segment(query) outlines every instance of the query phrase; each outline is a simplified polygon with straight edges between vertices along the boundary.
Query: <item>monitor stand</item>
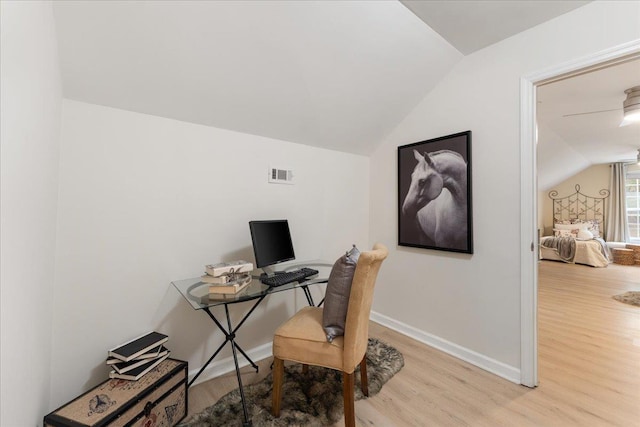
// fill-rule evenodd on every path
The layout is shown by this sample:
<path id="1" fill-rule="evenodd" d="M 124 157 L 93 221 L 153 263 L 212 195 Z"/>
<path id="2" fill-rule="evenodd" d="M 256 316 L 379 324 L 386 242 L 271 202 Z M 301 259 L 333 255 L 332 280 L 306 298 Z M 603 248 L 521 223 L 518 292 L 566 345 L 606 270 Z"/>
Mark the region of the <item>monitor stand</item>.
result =
<path id="1" fill-rule="evenodd" d="M 266 266 L 261 268 L 263 272 L 260 276 L 260 280 L 261 279 L 268 277 L 272 277 L 276 275 L 278 273 L 271 267 L 273 266 Z"/>

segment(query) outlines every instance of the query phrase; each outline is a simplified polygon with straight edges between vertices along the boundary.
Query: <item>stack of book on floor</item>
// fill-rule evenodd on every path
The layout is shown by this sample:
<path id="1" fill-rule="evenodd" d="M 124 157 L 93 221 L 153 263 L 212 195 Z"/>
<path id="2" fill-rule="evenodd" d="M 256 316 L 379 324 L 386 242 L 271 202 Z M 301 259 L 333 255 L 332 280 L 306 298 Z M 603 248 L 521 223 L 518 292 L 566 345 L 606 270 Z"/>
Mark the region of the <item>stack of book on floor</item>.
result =
<path id="1" fill-rule="evenodd" d="M 108 351 L 108 355 L 106 363 L 113 369 L 109 374 L 110 378 L 133 380 L 139 379 L 158 365 L 169 356 L 169 350 L 163 344 L 168 341 L 168 336 L 157 332 L 149 332 Z"/>
<path id="2" fill-rule="evenodd" d="M 253 270 L 253 264 L 242 260 L 225 263 L 221 263 L 205 266 L 205 274 L 201 276 L 201 282 L 209 284 L 209 296 L 215 298 L 229 296 L 234 296 L 246 288 L 252 281 L 251 273 Z"/>

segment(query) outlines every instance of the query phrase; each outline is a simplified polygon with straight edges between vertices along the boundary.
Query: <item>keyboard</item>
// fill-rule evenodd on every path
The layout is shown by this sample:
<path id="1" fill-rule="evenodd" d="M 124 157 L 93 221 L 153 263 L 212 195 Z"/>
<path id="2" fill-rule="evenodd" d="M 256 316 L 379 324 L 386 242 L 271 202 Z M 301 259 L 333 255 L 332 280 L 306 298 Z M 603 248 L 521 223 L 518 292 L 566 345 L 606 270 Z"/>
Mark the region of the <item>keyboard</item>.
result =
<path id="1" fill-rule="evenodd" d="M 269 277 L 265 276 L 260 277 L 261 282 L 271 287 L 275 287 L 284 285 L 293 282 L 301 282 L 308 277 L 318 274 L 318 271 L 313 269 L 304 267 L 297 270 L 290 271 L 284 272 L 279 272 L 274 275 Z"/>

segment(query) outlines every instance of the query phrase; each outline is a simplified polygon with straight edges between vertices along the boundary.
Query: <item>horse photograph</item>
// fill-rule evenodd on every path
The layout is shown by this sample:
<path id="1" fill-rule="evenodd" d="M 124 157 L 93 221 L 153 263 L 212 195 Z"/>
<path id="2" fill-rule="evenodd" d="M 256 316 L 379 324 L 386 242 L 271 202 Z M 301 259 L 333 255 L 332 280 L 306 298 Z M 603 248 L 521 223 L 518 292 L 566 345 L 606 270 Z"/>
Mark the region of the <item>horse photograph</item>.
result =
<path id="1" fill-rule="evenodd" d="M 407 246 L 473 254 L 473 248 L 471 210 L 471 130 L 455 134 L 398 147 L 398 245 Z"/>

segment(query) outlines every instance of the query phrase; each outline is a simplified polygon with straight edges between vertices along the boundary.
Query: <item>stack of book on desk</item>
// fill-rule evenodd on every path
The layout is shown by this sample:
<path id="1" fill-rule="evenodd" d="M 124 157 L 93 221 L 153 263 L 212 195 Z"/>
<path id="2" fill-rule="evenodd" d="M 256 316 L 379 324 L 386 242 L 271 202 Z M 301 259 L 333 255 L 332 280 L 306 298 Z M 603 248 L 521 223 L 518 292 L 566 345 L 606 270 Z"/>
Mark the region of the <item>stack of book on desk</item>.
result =
<path id="1" fill-rule="evenodd" d="M 221 263 L 205 266 L 205 274 L 201 276 L 201 282 L 209 284 L 209 294 L 213 297 L 222 297 L 226 295 L 235 295 L 247 287 L 252 281 L 251 273 L 253 269 L 253 264 L 242 260 L 225 263 Z"/>
<path id="2" fill-rule="evenodd" d="M 113 369 L 109 374 L 110 378 L 133 380 L 139 379 L 158 365 L 169 356 L 169 350 L 162 345 L 168 341 L 168 336 L 157 332 L 149 332 L 108 351 L 108 357 L 106 363 Z"/>

